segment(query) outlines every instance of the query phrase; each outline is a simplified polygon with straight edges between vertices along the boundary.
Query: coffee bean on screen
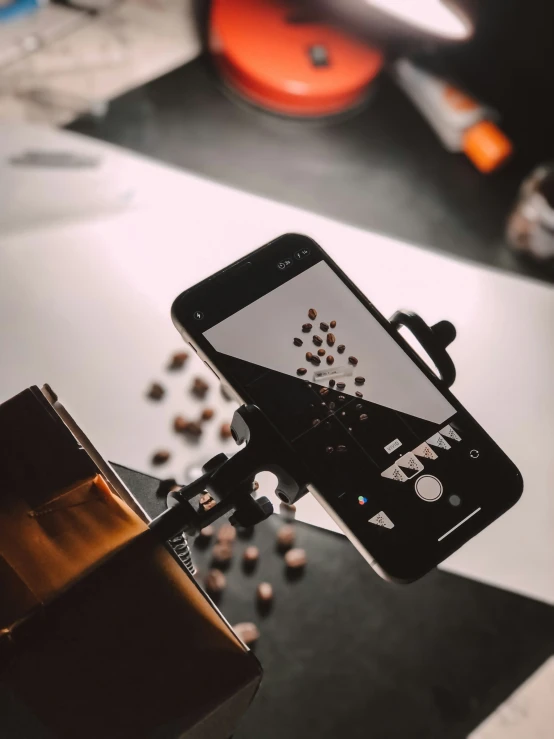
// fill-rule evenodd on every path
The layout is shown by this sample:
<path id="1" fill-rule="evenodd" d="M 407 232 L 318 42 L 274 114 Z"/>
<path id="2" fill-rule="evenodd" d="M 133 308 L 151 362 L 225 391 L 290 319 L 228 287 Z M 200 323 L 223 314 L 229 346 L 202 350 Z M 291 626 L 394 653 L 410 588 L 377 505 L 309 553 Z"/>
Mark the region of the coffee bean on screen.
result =
<path id="1" fill-rule="evenodd" d="M 327 334 L 326 340 L 328 345 L 329 346 L 333 346 L 335 343 L 336 339 L 334 334 L 332 333 Z"/>
<path id="2" fill-rule="evenodd" d="M 319 391 L 319 393 L 321 396 L 325 396 L 329 394 L 330 391 L 329 388 L 325 387 L 321 387 Z"/>
<path id="3" fill-rule="evenodd" d="M 361 410 L 363 409 L 363 405 L 362 404 L 358 404 L 355 406 L 357 410 Z"/>
<path id="4" fill-rule="evenodd" d="M 180 351 L 173 354 L 168 365 L 168 369 L 174 371 L 182 368 L 189 357 L 188 352 Z"/>
<path id="5" fill-rule="evenodd" d="M 317 312 L 314 308 L 310 308 L 308 312 L 308 316 L 311 320 L 315 320 L 315 319 L 317 316 Z"/>
<path id="6" fill-rule="evenodd" d="M 293 526 L 289 524 L 285 524 L 278 530 L 277 535 L 277 545 L 280 551 L 284 551 L 290 549 L 293 545 L 295 541 L 296 535 L 295 530 Z"/>
<path id="7" fill-rule="evenodd" d="M 321 322 L 320 324 L 320 328 L 324 333 L 328 332 L 329 328 L 329 324 L 325 323 L 326 322 Z"/>
<path id="8" fill-rule="evenodd" d="M 203 421 L 207 421 L 212 419 L 214 415 L 214 410 L 208 407 L 203 409 L 201 416 L 201 420 Z"/>
<path id="9" fill-rule="evenodd" d="M 358 360 L 356 357 L 352 356 L 351 355 L 348 359 L 348 361 L 351 365 L 355 366 L 358 364 Z"/>
<path id="10" fill-rule="evenodd" d="M 329 381 L 329 385 L 332 389 L 335 386 L 336 382 L 334 379 L 330 379 Z"/>
<path id="11" fill-rule="evenodd" d="M 233 629 L 238 637 L 243 641 L 245 645 L 250 646 L 257 642 L 260 637 L 260 633 L 258 627 L 254 623 L 248 622 L 241 622 L 233 626 Z"/>
<path id="12" fill-rule="evenodd" d="M 318 418 L 314 418 L 312 422 L 312 426 L 314 427 L 318 426 L 321 422 L 321 419 Z"/>
<path id="13" fill-rule="evenodd" d="M 334 358 L 332 355 L 328 355 L 326 359 L 326 361 L 328 365 L 332 365 L 334 362 Z"/>
<path id="14" fill-rule="evenodd" d="M 332 446 L 327 446 L 325 450 L 327 454 L 332 454 L 334 451 L 334 447 Z"/>
<path id="15" fill-rule="evenodd" d="M 338 382 L 336 386 L 338 390 L 344 390 L 346 386 L 344 382 Z"/>
<path id="16" fill-rule="evenodd" d="M 330 328 L 334 329 L 335 328 L 337 324 L 336 320 L 332 320 L 330 323 Z"/>
<path id="17" fill-rule="evenodd" d="M 208 383 L 198 376 L 197 378 L 195 378 L 191 387 L 191 393 L 200 399 L 204 398 L 209 389 Z"/>
<path id="18" fill-rule="evenodd" d="M 258 585 L 256 592 L 257 598 L 260 603 L 265 604 L 269 604 L 273 599 L 273 588 L 270 583 L 263 582 Z"/>
<path id="19" fill-rule="evenodd" d="M 344 395 L 339 395 L 338 397 L 338 401 L 342 403 L 345 402 L 346 398 Z"/>
<path id="20" fill-rule="evenodd" d="M 355 379 L 355 384 L 358 385 L 363 385 L 365 382 L 365 378 L 361 376 L 357 376 Z"/>
<path id="21" fill-rule="evenodd" d="M 153 454 L 151 461 L 152 465 L 158 466 L 166 463 L 170 459 L 171 455 L 169 451 L 165 450 L 159 450 Z"/>
<path id="22" fill-rule="evenodd" d="M 231 425 L 228 423 L 223 423 L 220 428 L 220 435 L 221 439 L 226 440 L 230 438 L 232 438 L 232 434 Z"/>
<path id="23" fill-rule="evenodd" d="M 312 352 L 308 351 L 305 356 L 305 357 L 307 361 L 311 361 L 313 357 L 314 356 Z"/>
<path id="24" fill-rule="evenodd" d="M 363 422 L 367 421 L 368 419 L 368 415 L 364 413 L 362 413 L 359 418 L 360 421 Z"/>
<path id="25" fill-rule="evenodd" d="M 297 370 L 297 374 L 298 376 L 302 376 L 306 374 L 307 373 L 307 369 L 305 368 L 298 368 Z"/>
<path id="26" fill-rule="evenodd" d="M 235 541 L 237 533 L 235 528 L 232 524 L 226 523 L 221 526 L 217 533 L 217 539 L 220 543 L 224 542 L 230 544 Z"/>
<path id="27" fill-rule="evenodd" d="M 357 397 L 362 398 L 363 398 L 363 393 L 359 391 L 356 391 L 355 394 Z"/>
<path id="28" fill-rule="evenodd" d="M 322 348 L 320 348 L 317 353 L 319 357 L 320 356 L 321 357 L 325 356 L 326 350 Z"/>
<path id="29" fill-rule="evenodd" d="M 307 562 L 307 558 L 305 550 L 300 548 L 295 548 L 288 551 L 285 555 L 285 561 L 288 568 L 296 570 L 301 569 L 305 566 Z"/>
<path id="30" fill-rule="evenodd" d="M 303 345 L 303 341 L 299 338 L 294 338 L 293 340 L 293 344 L 298 347 L 302 346 Z"/>
<path id="31" fill-rule="evenodd" d="M 343 453 L 347 451 L 347 447 L 345 445 L 339 444 L 337 447 L 337 452 L 339 453 Z"/>
<path id="32" fill-rule="evenodd" d="M 208 573 L 205 579 L 205 587 L 208 593 L 215 595 L 219 594 L 226 588 L 226 579 L 224 574 L 219 569 L 211 569 Z"/>
<path id="33" fill-rule="evenodd" d="M 340 414 L 341 417 L 345 417 L 346 416 L 346 412 L 344 411 L 343 410 Z"/>
<path id="34" fill-rule="evenodd" d="M 313 338 L 313 343 L 317 346 L 321 346 L 323 342 L 323 339 L 318 335 L 314 335 Z"/>
<path id="35" fill-rule="evenodd" d="M 160 384 L 154 381 L 149 388 L 147 392 L 147 397 L 153 400 L 160 400 L 164 397 L 165 393 L 165 388 Z"/>
<path id="36" fill-rule="evenodd" d="M 337 348 L 337 352 L 340 354 L 344 353 L 345 349 L 345 345 L 339 345 Z"/>
<path id="37" fill-rule="evenodd" d="M 321 363 L 321 359 L 317 356 L 314 355 L 312 358 L 311 363 L 314 365 L 319 366 Z"/>
<path id="38" fill-rule="evenodd" d="M 328 406 L 329 408 L 329 410 L 333 411 L 336 407 L 336 406 L 335 402 L 331 401 Z"/>
<path id="39" fill-rule="evenodd" d="M 309 333 L 310 332 L 312 328 L 312 324 L 308 323 L 306 323 L 302 325 L 302 332 L 307 333 Z"/>

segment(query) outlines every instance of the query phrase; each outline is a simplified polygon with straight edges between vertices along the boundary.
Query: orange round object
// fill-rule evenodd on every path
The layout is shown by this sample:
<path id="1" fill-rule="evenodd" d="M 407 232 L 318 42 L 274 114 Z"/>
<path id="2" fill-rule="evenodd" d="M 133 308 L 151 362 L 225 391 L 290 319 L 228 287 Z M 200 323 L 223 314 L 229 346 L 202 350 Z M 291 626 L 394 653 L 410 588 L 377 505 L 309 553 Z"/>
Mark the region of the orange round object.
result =
<path id="1" fill-rule="evenodd" d="M 489 121 L 484 120 L 469 128 L 465 133 L 463 139 L 463 150 L 479 170 L 484 173 L 490 173 L 507 160 L 512 153 L 513 147 L 510 141 L 496 125 Z"/>
<path id="2" fill-rule="evenodd" d="M 353 107 L 363 100 L 368 87 L 384 65 L 380 52 L 334 28 L 317 22 L 301 22 L 294 18 L 295 6 L 286 2 L 279 3 L 274 0 L 213 0 L 211 12 L 210 47 L 221 73 L 230 86 L 253 103 L 281 114 L 310 117 L 334 115 Z"/>

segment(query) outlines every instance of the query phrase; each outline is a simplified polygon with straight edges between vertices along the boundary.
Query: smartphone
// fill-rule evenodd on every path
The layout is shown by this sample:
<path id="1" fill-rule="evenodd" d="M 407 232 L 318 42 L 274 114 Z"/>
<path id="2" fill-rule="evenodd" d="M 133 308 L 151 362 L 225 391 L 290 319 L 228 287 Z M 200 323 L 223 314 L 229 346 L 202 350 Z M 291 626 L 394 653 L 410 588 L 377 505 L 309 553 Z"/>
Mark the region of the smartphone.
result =
<path id="1" fill-rule="evenodd" d="M 229 384 L 242 402 L 255 404 L 303 462 L 312 492 L 371 565 L 386 579 L 408 583 L 427 573 L 514 505 L 522 494 L 524 480 L 514 464 L 406 342 L 317 243 L 305 236 L 287 233 L 182 293 L 173 303 L 172 316 L 178 330 L 223 383 Z"/>

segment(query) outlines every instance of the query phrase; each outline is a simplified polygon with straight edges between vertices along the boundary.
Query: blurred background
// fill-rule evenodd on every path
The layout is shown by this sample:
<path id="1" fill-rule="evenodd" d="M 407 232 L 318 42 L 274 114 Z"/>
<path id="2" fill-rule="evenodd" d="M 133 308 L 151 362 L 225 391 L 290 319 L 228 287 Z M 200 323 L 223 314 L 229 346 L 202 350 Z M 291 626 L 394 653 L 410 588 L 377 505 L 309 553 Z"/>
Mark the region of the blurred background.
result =
<path id="1" fill-rule="evenodd" d="M 168 369 L 173 351 L 183 350 L 168 317 L 171 299 L 193 282 L 275 235 L 311 222 L 304 212 L 334 219 L 313 227 L 335 238 L 333 257 L 343 256 L 352 276 L 366 246 L 379 274 L 396 281 L 396 293 L 374 284 L 378 306 L 391 312 L 405 299 L 428 309 L 425 319 L 449 318 L 468 330 L 452 350 L 459 369 L 458 389 L 519 464 L 537 497 L 527 510 L 541 530 L 523 526 L 539 554 L 526 557 L 516 516 L 506 530 L 503 546 L 515 559 L 482 575 L 495 547 L 486 546 L 448 572 L 437 572 L 405 590 L 380 582 L 342 536 L 295 521 L 296 540 L 309 554 L 305 578 L 289 583 L 274 545 L 281 520 L 273 516 L 249 541 L 238 541 L 220 606 L 231 621 L 258 620 L 262 634 L 257 650 L 267 674 L 262 691 L 237 734 L 237 739 L 368 737 L 509 739 L 551 736 L 553 719 L 535 693 L 523 702 L 532 721 L 508 730 L 497 709 L 546 663 L 538 694 L 554 681 L 554 628 L 553 557 L 550 442 L 554 417 L 551 394 L 554 257 L 554 3 L 541 0 L 0 0 L 0 344 L 0 402 L 32 382 L 50 381 L 111 460 L 183 483 L 196 475 L 203 461 L 231 444 L 223 429 L 234 408 L 196 357 L 183 359 L 185 376 Z M 202 427 L 202 439 L 175 436 L 177 413 L 194 420 L 202 410 L 191 386 L 195 374 L 210 383 L 207 404 L 217 420 Z M 154 199 L 167 202 L 165 215 L 119 222 L 106 216 L 130 211 Z M 254 609 L 256 582 L 272 582 L 276 607 L 262 618 Z M 246 576 L 239 563 L 244 547 L 255 543 L 261 552 L 257 571 Z M 98 143 L 113 144 L 172 167 L 163 171 Z M 202 582 L 210 566 L 210 547 L 193 551 Z M 483 349 L 485 379 L 480 387 L 473 361 L 475 347 Z M 496 387 L 497 411 L 487 400 L 515 350 L 518 359 Z M 171 453 L 163 469 L 151 463 L 160 444 Z M 240 199 L 242 192 L 295 207 L 280 210 L 259 199 Z M 153 381 L 162 385 L 162 408 L 151 397 Z M 398 277 L 390 267 L 397 255 L 403 260 Z M 459 261 L 434 260 L 428 255 L 447 255 Z M 319 521 L 312 507 L 302 520 Z M 452 305 L 449 292 L 459 283 Z"/>

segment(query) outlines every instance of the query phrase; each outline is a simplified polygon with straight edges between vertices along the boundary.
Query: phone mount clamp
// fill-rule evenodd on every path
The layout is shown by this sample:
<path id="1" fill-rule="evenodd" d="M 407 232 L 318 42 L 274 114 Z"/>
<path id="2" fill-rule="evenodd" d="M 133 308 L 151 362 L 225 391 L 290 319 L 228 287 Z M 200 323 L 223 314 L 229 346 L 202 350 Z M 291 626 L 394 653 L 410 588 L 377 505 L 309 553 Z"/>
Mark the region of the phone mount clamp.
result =
<path id="1" fill-rule="evenodd" d="M 276 494 L 284 502 L 292 504 L 308 493 L 309 473 L 303 462 L 286 441 L 268 422 L 257 406 L 243 405 L 235 411 L 231 427 L 233 437 L 236 443 L 246 445 L 231 457 L 224 453 L 217 454 L 202 467 L 203 475 L 196 480 L 168 494 L 166 511 L 151 522 L 150 527 L 164 542 L 182 534 L 194 536 L 203 528 L 230 512 L 230 524 L 247 529 L 268 518 L 273 512 L 273 506 L 267 497 L 253 498 L 255 476 L 262 471 L 271 471 L 278 479 Z M 397 330 L 404 326 L 410 331 L 435 365 L 439 378 L 446 387 L 451 387 L 455 380 L 456 374 L 454 363 L 446 350 L 456 337 L 456 330 L 452 323 L 443 320 L 430 327 L 417 313 L 401 309 L 391 317 L 390 322 Z"/>

